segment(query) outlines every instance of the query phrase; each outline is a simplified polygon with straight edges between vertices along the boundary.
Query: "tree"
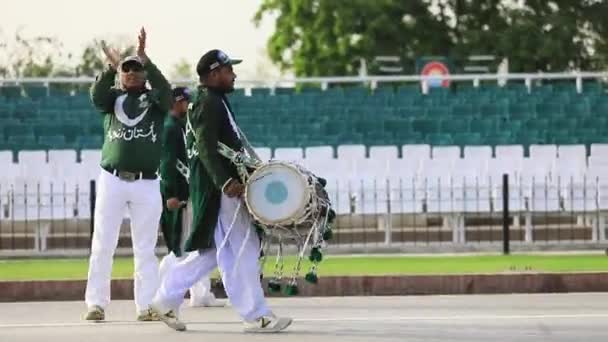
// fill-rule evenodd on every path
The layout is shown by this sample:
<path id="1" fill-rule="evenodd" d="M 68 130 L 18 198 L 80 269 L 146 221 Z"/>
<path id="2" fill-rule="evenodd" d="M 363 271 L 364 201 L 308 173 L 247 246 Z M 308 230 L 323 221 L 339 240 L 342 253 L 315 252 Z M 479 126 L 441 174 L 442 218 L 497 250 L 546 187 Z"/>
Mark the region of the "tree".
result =
<path id="1" fill-rule="evenodd" d="M 62 45 L 56 37 L 44 36 L 38 36 L 28 37 L 19 30 L 15 33 L 14 40 L 10 41 L 6 38 L 2 38 L 0 46 L 3 50 L 7 52 L 3 60 L 1 60 L 0 74 L 4 77 L 13 77 L 17 78 L 30 77 L 47 77 L 51 76 L 58 61 L 64 58 L 62 51 Z"/>
<path id="2" fill-rule="evenodd" d="M 101 38 L 96 38 L 87 44 L 81 55 L 81 61 L 76 67 L 76 74 L 79 76 L 84 76 L 93 77 L 103 70 L 107 64 L 106 60 L 101 47 Z M 107 44 L 116 48 L 121 52 L 121 57 L 124 57 L 135 54 L 136 47 L 129 39 L 123 36 L 106 39 Z"/>
<path id="3" fill-rule="evenodd" d="M 512 72 L 557 71 L 600 68 L 605 67 L 608 54 L 608 25 L 605 20 L 608 13 L 608 5 L 605 1 L 593 0 L 514 1 L 510 0 L 312 0 L 264 0 L 253 19 L 258 25 L 265 16 L 275 16 L 275 31 L 267 43 L 269 56 L 283 71 L 292 70 L 299 76 L 355 75 L 361 57 L 369 62 L 376 56 L 385 55 L 399 56 L 404 66 L 404 73 L 414 73 L 414 60 L 420 57 L 430 55 L 448 56 L 459 65 L 470 55 L 483 54 L 509 59 Z"/>
<path id="4" fill-rule="evenodd" d="M 173 65 L 173 69 L 170 75 L 172 79 L 178 80 L 193 81 L 193 67 L 185 58 L 181 58 L 177 63 Z"/>
<path id="5" fill-rule="evenodd" d="M 449 51 L 450 43 L 443 24 L 430 12 L 429 7 L 423 0 L 374 0 L 265 0 L 254 17 L 254 22 L 259 24 L 265 15 L 277 15 L 275 31 L 268 43 L 269 56 L 283 71 L 292 70 L 298 76 L 356 75 L 361 58 L 369 60 L 376 56 L 386 54 L 399 55 L 411 62 L 419 54 L 439 54 Z M 412 69 L 414 63 L 407 63 Z"/>

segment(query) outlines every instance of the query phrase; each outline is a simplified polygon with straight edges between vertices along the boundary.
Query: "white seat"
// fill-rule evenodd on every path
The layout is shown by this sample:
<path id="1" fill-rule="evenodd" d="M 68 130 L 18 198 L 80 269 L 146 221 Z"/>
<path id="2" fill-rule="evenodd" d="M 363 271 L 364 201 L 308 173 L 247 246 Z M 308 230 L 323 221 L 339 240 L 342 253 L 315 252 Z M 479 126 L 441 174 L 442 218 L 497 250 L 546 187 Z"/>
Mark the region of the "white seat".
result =
<path id="1" fill-rule="evenodd" d="M 608 166 L 608 158 L 600 155 L 590 155 L 588 159 L 588 167 L 607 166 Z"/>
<path id="2" fill-rule="evenodd" d="M 55 178 L 62 177 L 70 170 L 77 167 L 77 155 L 75 150 L 49 150 L 48 155 L 49 162 L 48 163 L 51 169 L 52 175 Z"/>
<path id="3" fill-rule="evenodd" d="M 13 155 L 12 151 L 8 150 L 10 151 L 1 150 L 3 151 L 0 151 L 0 165 L 7 165 L 5 164 L 13 163 Z"/>
<path id="4" fill-rule="evenodd" d="M 587 170 L 584 179 L 585 179 L 586 187 L 591 187 L 590 191 L 592 196 L 596 196 L 597 201 L 594 205 L 602 210 L 608 210 L 608 165 L 603 165 L 601 166 L 590 166 Z"/>
<path id="5" fill-rule="evenodd" d="M 89 179 L 94 180 L 98 178 L 100 170 L 101 156 L 101 150 L 81 150 L 81 161 L 82 171 Z"/>
<path id="6" fill-rule="evenodd" d="M 348 161 L 333 158 L 329 159 L 313 159 L 305 159 L 305 167 L 310 171 L 319 177 L 324 178 L 327 182 L 326 189 L 332 202 L 332 206 L 337 214 L 346 214 L 351 213 L 351 205 L 350 196 L 354 195 L 356 187 L 353 177 L 352 163 Z"/>
<path id="7" fill-rule="evenodd" d="M 546 161 L 553 163 L 557 158 L 557 145 L 536 145 L 534 144 L 529 146 L 529 158 L 533 160 L 545 162 Z"/>
<path id="8" fill-rule="evenodd" d="M 581 182 L 587 168 L 585 159 L 581 158 L 571 157 L 561 157 L 555 160 L 552 173 L 553 181 L 557 183 L 561 188 L 566 187 L 568 183 L 579 183 Z"/>
<path id="9" fill-rule="evenodd" d="M 591 144 L 590 149 L 590 156 L 608 160 L 608 144 Z"/>
<path id="10" fill-rule="evenodd" d="M 460 159 L 460 157 L 461 151 L 459 146 L 434 146 L 432 149 L 432 159 L 446 159 L 453 160 Z"/>
<path id="11" fill-rule="evenodd" d="M 424 184 L 425 194 L 425 200 L 427 208 L 426 212 L 433 213 L 444 213 L 451 212 L 454 208 L 454 204 L 451 197 L 451 178 L 450 171 L 454 163 L 454 160 L 444 159 L 432 159 L 423 162 L 421 165 L 419 175 Z"/>
<path id="12" fill-rule="evenodd" d="M 451 167 L 450 174 L 452 193 L 453 209 L 465 212 L 490 212 L 491 195 L 492 193 L 490 185 L 488 182 L 487 161 L 478 160 L 470 161 L 466 159 L 456 159 Z"/>
<path id="13" fill-rule="evenodd" d="M 310 159 L 322 160 L 333 159 L 334 157 L 334 152 L 333 147 L 329 146 L 316 146 L 312 147 L 309 147 L 305 148 L 305 159 L 312 160 Z"/>
<path id="14" fill-rule="evenodd" d="M 418 145 L 402 145 L 402 159 L 410 161 L 413 164 L 418 164 L 422 160 L 427 160 L 431 158 L 431 149 L 430 145 L 422 144 Z"/>
<path id="15" fill-rule="evenodd" d="M 349 159 L 354 161 L 366 159 L 366 147 L 363 145 L 339 145 L 337 149 L 337 159 Z"/>
<path id="16" fill-rule="evenodd" d="M 17 177 L 11 187 L 10 194 L 9 216 L 11 220 L 20 221 L 27 220 L 52 219 L 50 203 L 50 184 L 49 179 L 40 179 Z"/>
<path id="17" fill-rule="evenodd" d="M 266 147 L 255 147 L 254 150 L 260 159 L 264 162 L 266 162 L 270 160 L 272 155 L 272 152 L 270 148 Z"/>
<path id="18" fill-rule="evenodd" d="M 55 164 L 60 163 L 73 163 L 77 162 L 77 155 L 76 150 L 72 150 L 70 149 L 68 150 L 49 150 L 48 153 L 48 162 L 52 164 L 55 163 Z"/>
<path id="19" fill-rule="evenodd" d="M 519 145 L 499 145 L 495 147 L 495 158 L 502 159 L 504 158 L 509 159 L 521 159 L 524 157 L 524 153 L 523 146 Z"/>
<path id="20" fill-rule="evenodd" d="M 580 178 L 572 181 L 568 181 L 566 184 L 562 186 L 561 193 L 564 205 L 564 210 L 567 212 L 587 212 L 599 209 L 599 183 L 596 182 L 596 178 L 591 175 L 584 175 Z"/>
<path id="21" fill-rule="evenodd" d="M 398 150 L 396 146 L 371 146 L 369 150 L 369 159 L 374 160 L 388 160 L 389 162 L 398 159 Z"/>
<path id="22" fill-rule="evenodd" d="M 506 154 L 512 157 L 493 158 L 488 161 L 487 176 L 487 182 L 492 192 L 492 197 L 493 207 L 495 212 L 502 212 L 503 208 L 503 175 L 507 173 L 509 184 L 509 210 L 513 212 L 517 212 L 521 210 L 523 205 L 523 190 L 520 183 L 520 176 L 523 165 L 523 150 L 522 155 L 516 154 Z"/>
<path id="23" fill-rule="evenodd" d="M 481 160 L 486 161 L 492 158 L 492 146 L 464 146 L 464 159 L 471 160 Z"/>
<path id="24" fill-rule="evenodd" d="M 1 164 L 0 180 L 0 184 L 6 183 L 10 184 L 13 179 L 20 173 L 20 168 L 19 170 L 18 164 L 16 164 L 11 161 L 11 162 Z"/>
<path id="25" fill-rule="evenodd" d="M 388 173 L 387 176 L 389 181 L 390 209 L 391 213 L 422 213 L 424 204 L 425 193 L 424 182 L 417 178 L 418 167 L 413 165 L 408 161 L 401 158 L 389 163 Z"/>
<path id="26" fill-rule="evenodd" d="M 354 161 L 353 177 L 354 187 L 357 191 L 355 200 L 356 212 L 365 214 L 386 213 L 388 209 L 387 203 L 388 199 L 388 180 L 389 164 L 388 160 L 382 160 L 362 159 Z"/>
<path id="27" fill-rule="evenodd" d="M 537 158 L 525 158 L 520 177 L 522 187 L 524 190 L 528 205 L 527 209 L 534 212 L 550 212 L 559 210 L 559 190 L 556 183 L 552 180 L 552 163 L 550 156 L 545 156 L 537 154 Z"/>
<path id="28" fill-rule="evenodd" d="M 26 178 L 35 178 L 46 177 L 50 175 L 50 169 L 47 163 L 47 155 L 46 151 L 19 151 L 18 156 L 18 162 L 20 170 L 21 175 Z"/>
<path id="29" fill-rule="evenodd" d="M 558 147 L 557 154 L 559 159 L 565 159 L 574 161 L 581 162 L 586 165 L 586 160 L 587 158 L 585 145 L 560 145 Z"/>
<path id="30" fill-rule="evenodd" d="M 295 162 L 301 162 L 304 158 L 304 152 L 302 148 L 278 148 L 274 150 L 274 155 L 273 159 L 278 160 L 288 161 Z"/>

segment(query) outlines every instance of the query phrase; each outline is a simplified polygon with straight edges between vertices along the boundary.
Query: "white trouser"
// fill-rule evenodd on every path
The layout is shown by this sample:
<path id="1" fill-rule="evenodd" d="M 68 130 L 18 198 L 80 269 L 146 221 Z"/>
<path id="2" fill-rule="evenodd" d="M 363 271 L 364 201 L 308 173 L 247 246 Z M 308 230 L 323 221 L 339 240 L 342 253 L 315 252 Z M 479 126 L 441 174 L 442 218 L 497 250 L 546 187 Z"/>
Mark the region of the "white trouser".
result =
<path id="1" fill-rule="evenodd" d="M 190 287 L 189 291 L 192 305 L 199 305 L 210 304 L 215 300 L 215 296 L 211 291 L 210 279 L 208 274 L 204 274 L 195 284 Z M 172 268 L 180 262 L 186 259 L 189 253 L 184 254 L 180 257 L 176 257 L 172 251 L 161 260 L 159 269 L 161 281 L 167 274 L 170 268 Z"/>
<path id="2" fill-rule="evenodd" d="M 178 310 L 183 300 L 185 292 L 203 275 L 208 274 L 219 265 L 224 286 L 231 303 L 236 309 L 242 318 L 247 321 L 252 321 L 262 316 L 272 314 L 267 306 L 259 276 L 260 274 L 258 262 L 260 245 L 258 237 L 252 224 L 250 216 L 241 200 L 222 195 L 220 211 L 214 235 L 215 248 L 202 251 L 191 252 L 185 259 L 168 270 L 154 299 L 155 305 L 164 311 L 173 310 Z M 241 205 L 231 232 L 224 247 L 219 249 L 229 229 L 239 202 Z M 236 258 L 244 241 L 246 236 L 247 238 L 240 257 L 238 269 L 234 272 Z"/>
<path id="3" fill-rule="evenodd" d="M 138 180 L 131 182 L 124 181 L 102 169 L 98 181 L 94 225 L 94 229 L 85 299 L 87 306 L 97 305 L 104 308 L 110 303 L 110 286 L 113 257 L 118 241 L 121 223 L 127 208 L 131 222 L 131 235 L 134 258 L 134 296 L 137 311 L 147 309 L 151 303 L 159 284 L 158 261 L 155 254 L 160 216 L 162 211 L 162 203 L 159 180 Z"/>

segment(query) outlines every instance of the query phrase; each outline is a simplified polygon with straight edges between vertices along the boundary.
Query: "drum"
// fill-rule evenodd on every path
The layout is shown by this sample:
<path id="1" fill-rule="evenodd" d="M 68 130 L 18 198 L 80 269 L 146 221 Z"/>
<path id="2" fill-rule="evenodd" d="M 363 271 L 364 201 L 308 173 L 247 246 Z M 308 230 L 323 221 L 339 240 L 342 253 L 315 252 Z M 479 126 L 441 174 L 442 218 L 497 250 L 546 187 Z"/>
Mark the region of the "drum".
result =
<path id="1" fill-rule="evenodd" d="M 258 168 L 252 173 L 247 182 L 245 192 L 245 202 L 254 219 L 265 225 L 272 226 L 285 226 L 302 224 L 318 211 L 320 203 L 318 193 L 317 178 L 310 172 L 295 164 L 279 161 L 272 161 Z"/>

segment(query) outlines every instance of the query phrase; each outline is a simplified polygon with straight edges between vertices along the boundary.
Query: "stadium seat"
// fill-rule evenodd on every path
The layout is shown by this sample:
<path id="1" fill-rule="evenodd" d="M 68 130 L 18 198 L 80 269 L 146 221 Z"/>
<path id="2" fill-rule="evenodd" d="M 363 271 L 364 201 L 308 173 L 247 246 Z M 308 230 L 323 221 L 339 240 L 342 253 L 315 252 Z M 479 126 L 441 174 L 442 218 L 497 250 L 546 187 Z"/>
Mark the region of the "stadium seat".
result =
<path id="1" fill-rule="evenodd" d="M 520 159 L 524 157 L 524 155 L 523 146 L 519 145 L 503 145 L 499 146 L 495 146 L 495 158 L 508 158 L 506 159 L 513 158 Z"/>
<path id="2" fill-rule="evenodd" d="M 312 146 L 314 147 L 309 147 L 305 148 L 305 158 L 306 160 L 317 159 L 325 160 L 334 158 L 334 149 L 330 146 Z"/>
<path id="3" fill-rule="evenodd" d="M 361 160 L 366 158 L 366 147 L 363 145 L 340 145 L 337 149 L 337 157 L 341 159 L 349 159 L 354 161 Z"/>
<path id="4" fill-rule="evenodd" d="M 463 151 L 465 159 L 470 160 L 479 160 L 486 161 L 492 158 L 492 148 L 489 146 L 465 146 Z"/>
<path id="5" fill-rule="evenodd" d="M 422 145 L 402 145 L 402 158 L 411 162 L 412 165 L 416 164 L 421 160 L 431 159 L 431 145 L 420 144 Z"/>
<path id="6" fill-rule="evenodd" d="M 304 159 L 304 152 L 302 148 L 278 148 L 274 150 L 274 154 L 273 159 L 280 160 L 296 162 L 298 162 Z"/>
<path id="7" fill-rule="evenodd" d="M 534 144 L 529 146 L 529 157 L 534 160 L 546 162 L 553 163 L 557 157 L 557 145 L 538 145 Z"/>
<path id="8" fill-rule="evenodd" d="M 455 160 L 460 158 L 461 154 L 461 152 L 460 147 L 456 146 L 434 146 L 432 149 L 432 159 L 440 159 Z"/>
<path id="9" fill-rule="evenodd" d="M 272 150 L 270 148 L 266 147 L 255 147 L 254 149 L 259 158 L 263 161 L 267 161 L 271 159 L 272 154 Z"/>
<path id="10" fill-rule="evenodd" d="M 398 150 L 396 146 L 371 146 L 369 150 L 369 158 L 373 160 L 386 160 L 390 162 L 394 161 L 394 160 L 398 159 Z"/>

